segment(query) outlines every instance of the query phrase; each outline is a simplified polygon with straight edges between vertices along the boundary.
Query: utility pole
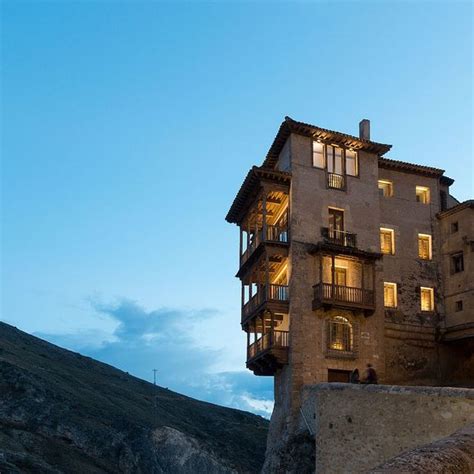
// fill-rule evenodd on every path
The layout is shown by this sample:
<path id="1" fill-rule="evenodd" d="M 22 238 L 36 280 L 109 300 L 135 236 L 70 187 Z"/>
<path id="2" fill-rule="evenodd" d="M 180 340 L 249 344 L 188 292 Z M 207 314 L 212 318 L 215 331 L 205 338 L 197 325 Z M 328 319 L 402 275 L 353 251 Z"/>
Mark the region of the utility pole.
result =
<path id="1" fill-rule="evenodd" d="M 157 369 L 153 369 L 154 377 L 154 384 L 156 387 L 156 377 Z"/>

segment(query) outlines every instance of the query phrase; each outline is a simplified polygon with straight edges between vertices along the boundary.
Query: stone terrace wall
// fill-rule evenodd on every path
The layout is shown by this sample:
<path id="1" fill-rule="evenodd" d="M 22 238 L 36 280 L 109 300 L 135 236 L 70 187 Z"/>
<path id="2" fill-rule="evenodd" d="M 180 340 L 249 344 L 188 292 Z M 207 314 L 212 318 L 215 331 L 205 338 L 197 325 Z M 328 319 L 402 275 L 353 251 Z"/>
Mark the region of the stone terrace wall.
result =
<path id="1" fill-rule="evenodd" d="M 356 385 L 331 383 L 305 386 L 303 396 L 303 411 L 306 421 L 301 419 L 301 431 L 308 422 L 316 438 L 316 473 L 350 473 L 366 472 L 401 453 L 441 439 L 474 422 L 474 390 L 453 388 L 388 386 L 380 385 Z"/>

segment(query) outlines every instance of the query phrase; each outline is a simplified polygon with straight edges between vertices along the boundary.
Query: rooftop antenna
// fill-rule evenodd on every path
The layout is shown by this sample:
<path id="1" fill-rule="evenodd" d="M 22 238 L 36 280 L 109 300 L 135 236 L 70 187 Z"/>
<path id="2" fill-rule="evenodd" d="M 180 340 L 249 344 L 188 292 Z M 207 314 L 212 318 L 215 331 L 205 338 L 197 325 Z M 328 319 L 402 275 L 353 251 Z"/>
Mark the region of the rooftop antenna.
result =
<path id="1" fill-rule="evenodd" d="M 154 378 L 154 382 L 153 382 L 156 387 L 156 377 L 157 369 L 153 369 Z"/>

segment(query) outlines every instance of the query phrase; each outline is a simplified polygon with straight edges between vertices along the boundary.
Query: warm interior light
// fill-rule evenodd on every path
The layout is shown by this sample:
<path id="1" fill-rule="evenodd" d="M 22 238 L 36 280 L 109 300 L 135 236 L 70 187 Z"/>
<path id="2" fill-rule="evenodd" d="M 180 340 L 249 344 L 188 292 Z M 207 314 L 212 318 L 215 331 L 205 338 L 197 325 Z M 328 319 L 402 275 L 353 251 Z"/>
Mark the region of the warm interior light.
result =
<path id="1" fill-rule="evenodd" d="M 273 220 L 274 223 L 277 223 L 286 211 L 287 211 L 288 207 L 287 199 L 285 198 L 286 203 L 282 206 L 280 208 L 278 212 L 275 216 Z"/>
<path id="2" fill-rule="evenodd" d="M 331 349 L 336 350 L 343 350 L 344 348 L 343 343 L 340 341 L 335 341 L 331 343 Z"/>
<path id="3" fill-rule="evenodd" d="M 287 263 L 282 266 L 282 267 L 275 276 L 273 280 L 274 282 L 278 282 L 282 276 L 286 273 L 288 268 L 288 264 Z"/>

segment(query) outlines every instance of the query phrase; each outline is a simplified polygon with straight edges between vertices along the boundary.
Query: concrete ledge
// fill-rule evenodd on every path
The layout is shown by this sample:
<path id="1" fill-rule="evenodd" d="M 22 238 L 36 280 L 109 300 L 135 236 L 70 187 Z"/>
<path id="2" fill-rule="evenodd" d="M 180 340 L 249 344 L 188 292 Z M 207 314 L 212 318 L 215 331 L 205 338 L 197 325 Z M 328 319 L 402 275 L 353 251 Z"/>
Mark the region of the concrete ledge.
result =
<path id="1" fill-rule="evenodd" d="M 325 383 L 304 387 L 302 399 L 302 420 L 300 426 L 302 430 L 308 425 L 316 440 L 316 473 L 325 473 L 366 472 L 405 451 L 414 449 L 426 444 L 435 442 L 474 422 L 474 390 L 462 388 L 440 387 L 419 387 L 372 385 L 356 385 L 337 383 Z"/>
<path id="2" fill-rule="evenodd" d="M 457 397 L 470 399 L 474 400 L 474 390 L 469 388 L 447 387 L 415 386 L 386 385 L 372 384 L 358 384 L 336 383 L 319 383 L 321 384 L 306 385 L 302 391 L 316 394 L 316 393 L 328 391 L 358 391 L 372 393 L 397 394 L 402 394 L 425 395 L 441 397 Z"/>

